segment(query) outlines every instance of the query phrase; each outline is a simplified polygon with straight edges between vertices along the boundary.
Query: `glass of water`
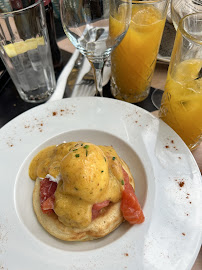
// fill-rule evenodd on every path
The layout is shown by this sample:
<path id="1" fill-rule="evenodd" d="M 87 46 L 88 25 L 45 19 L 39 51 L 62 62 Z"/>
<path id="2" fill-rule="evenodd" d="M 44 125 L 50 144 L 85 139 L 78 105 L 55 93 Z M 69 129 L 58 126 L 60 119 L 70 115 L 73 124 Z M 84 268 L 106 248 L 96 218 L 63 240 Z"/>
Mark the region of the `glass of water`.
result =
<path id="1" fill-rule="evenodd" d="M 12 7 L 6 12 L 0 14 L 0 55 L 22 99 L 27 102 L 35 103 L 39 103 L 47 101 L 54 91 L 56 86 L 55 76 L 52 61 L 48 35 L 45 18 L 44 5 L 42 0 L 38 0 L 33 4 L 21 9 L 13 11 Z"/>
<path id="2" fill-rule="evenodd" d="M 71 0 L 60 0 L 60 9 L 62 22 L 64 30 L 67 36 L 72 43 L 81 53 L 87 57 L 94 71 L 94 74 L 96 86 L 96 91 L 95 95 L 99 96 L 103 96 L 102 87 L 102 72 L 104 64 L 114 48 L 119 44 L 125 35 L 128 29 L 131 17 L 131 0 L 77 0 L 79 1 Z"/>

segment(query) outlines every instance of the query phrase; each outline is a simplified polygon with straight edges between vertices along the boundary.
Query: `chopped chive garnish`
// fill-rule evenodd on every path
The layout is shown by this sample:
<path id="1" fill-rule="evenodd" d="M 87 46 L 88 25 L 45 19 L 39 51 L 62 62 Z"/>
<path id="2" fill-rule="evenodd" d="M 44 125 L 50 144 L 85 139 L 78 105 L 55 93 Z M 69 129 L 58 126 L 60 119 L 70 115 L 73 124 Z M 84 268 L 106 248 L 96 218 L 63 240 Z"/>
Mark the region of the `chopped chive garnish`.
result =
<path id="1" fill-rule="evenodd" d="M 73 151 L 79 150 L 77 149 L 73 149 Z"/>
<path id="2" fill-rule="evenodd" d="M 106 162 L 106 158 L 104 157 L 105 162 Z"/>
<path id="3" fill-rule="evenodd" d="M 75 157 L 79 157 L 81 155 L 77 154 L 76 153 Z"/>
<path id="4" fill-rule="evenodd" d="M 124 185 L 124 180 L 121 180 L 121 184 Z"/>
<path id="5" fill-rule="evenodd" d="M 101 173 L 105 172 L 103 171 L 102 169 Z"/>
<path id="6" fill-rule="evenodd" d="M 90 145 L 85 145 L 84 147 L 86 150 L 89 146 Z"/>
<path id="7" fill-rule="evenodd" d="M 88 150 L 86 148 L 86 158 L 88 154 Z"/>
<path id="8" fill-rule="evenodd" d="M 83 146 L 83 143 L 80 145 Z"/>
<path id="9" fill-rule="evenodd" d="M 116 158 L 117 157 L 113 157 L 112 160 L 115 160 Z"/>

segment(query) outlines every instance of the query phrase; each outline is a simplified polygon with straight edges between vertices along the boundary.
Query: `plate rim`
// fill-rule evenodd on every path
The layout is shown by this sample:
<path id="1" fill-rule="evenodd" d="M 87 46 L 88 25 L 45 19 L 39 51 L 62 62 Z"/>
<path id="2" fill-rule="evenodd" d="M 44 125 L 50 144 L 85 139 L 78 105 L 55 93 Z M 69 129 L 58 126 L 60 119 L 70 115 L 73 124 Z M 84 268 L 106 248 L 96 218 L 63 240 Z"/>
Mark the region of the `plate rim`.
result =
<path id="1" fill-rule="evenodd" d="M 47 107 L 47 108 L 52 106 L 54 104 L 58 104 L 61 102 L 59 101 L 55 101 L 52 103 L 46 104 L 42 104 L 27 111 L 23 113 L 16 117 L 5 125 L 0 129 L 0 138 L 3 131 L 7 129 L 12 128 L 13 123 L 15 124 L 16 121 L 18 121 L 18 119 L 22 118 L 28 114 L 33 114 L 31 113 L 38 110 L 43 110 L 43 108 Z M 135 106 L 137 110 L 144 114 L 146 113 L 146 114 L 150 115 L 154 120 L 154 118 L 158 120 L 156 121 L 161 121 L 158 119 L 149 112 L 144 109 L 132 104 L 129 105 L 128 103 L 120 101 L 112 101 L 118 104 L 124 104 L 124 106 L 129 107 L 131 106 L 131 108 Z M 70 103 L 74 101 L 84 100 L 84 98 L 71 98 L 71 99 Z M 87 97 L 86 100 L 89 99 L 93 101 L 95 98 L 96 100 L 100 99 L 101 103 L 102 103 L 103 98 L 97 98 L 93 97 L 91 98 Z M 63 103 L 67 101 L 67 104 L 69 99 L 64 99 Z M 197 166 L 196 160 L 192 157 L 193 158 L 193 162 L 195 161 L 195 165 Z M 110 102 L 108 98 L 104 98 L 104 100 L 108 100 L 110 104 Z M 196 249 L 195 255 L 197 256 L 197 251 Z M 200 248 L 198 244 L 198 252 Z M 35 146 L 34 148 L 31 148 L 34 150 Z M 201 233 L 201 237 L 202 239 L 202 235 Z M 54 135 L 57 136 L 57 134 Z M 199 168 L 198 171 L 199 173 Z M 39 108 L 40 105 L 40 109 Z M 190 157 L 191 159 L 191 156 Z"/>

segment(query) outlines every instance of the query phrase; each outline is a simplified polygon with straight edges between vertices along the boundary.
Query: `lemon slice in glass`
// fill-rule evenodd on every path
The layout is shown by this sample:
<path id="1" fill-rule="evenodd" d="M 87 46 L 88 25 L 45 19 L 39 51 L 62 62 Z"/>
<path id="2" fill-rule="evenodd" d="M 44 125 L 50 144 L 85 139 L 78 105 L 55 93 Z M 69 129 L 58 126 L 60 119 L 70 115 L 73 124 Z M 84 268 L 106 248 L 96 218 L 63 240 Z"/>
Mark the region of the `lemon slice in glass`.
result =
<path id="1" fill-rule="evenodd" d="M 34 38 L 28 39 L 24 41 L 16 42 L 12 44 L 5 45 L 4 48 L 4 49 L 9 57 L 11 58 L 16 56 L 20 54 L 22 54 L 30 50 L 36 49 L 38 46 L 43 45 L 45 44 L 44 37 L 36 37 L 38 38 Z"/>

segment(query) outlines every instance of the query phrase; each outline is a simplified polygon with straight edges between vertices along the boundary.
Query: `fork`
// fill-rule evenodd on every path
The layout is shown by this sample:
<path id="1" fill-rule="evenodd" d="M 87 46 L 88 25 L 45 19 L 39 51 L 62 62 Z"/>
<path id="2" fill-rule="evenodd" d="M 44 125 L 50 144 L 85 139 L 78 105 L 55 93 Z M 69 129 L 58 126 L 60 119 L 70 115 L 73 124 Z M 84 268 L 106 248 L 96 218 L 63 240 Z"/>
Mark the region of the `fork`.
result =
<path id="1" fill-rule="evenodd" d="M 92 70 L 89 62 L 87 58 L 85 58 L 83 64 L 83 65 L 80 71 L 71 95 L 71 97 L 84 96 L 94 96 L 96 92 L 96 91 L 93 74 L 92 75 Z"/>
<path id="2" fill-rule="evenodd" d="M 88 66 L 88 71 L 85 73 L 79 74 L 78 78 L 73 89 L 71 97 L 82 96 L 94 96 L 96 92 L 96 88 L 94 79 L 93 70 L 90 65 L 88 59 L 87 61 L 87 57 L 84 61 L 83 66 L 84 67 L 85 65 Z M 108 59 L 105 64 L 103 72 L 103 86 L 107 84 L 110 78 L 111 70 L 111 61 L 112 60 Z"/>
<path id="3" fill-rule="evenodd" d="M 92 82 L 90 85 L 85 83 L 83 84 L 78 84 L 76 85 L 72 94 L 71 97 L 87 96 L 94 96 L 96 91 L 96 89 L 94 83 L 94 81 L 92 85 Z"/>

